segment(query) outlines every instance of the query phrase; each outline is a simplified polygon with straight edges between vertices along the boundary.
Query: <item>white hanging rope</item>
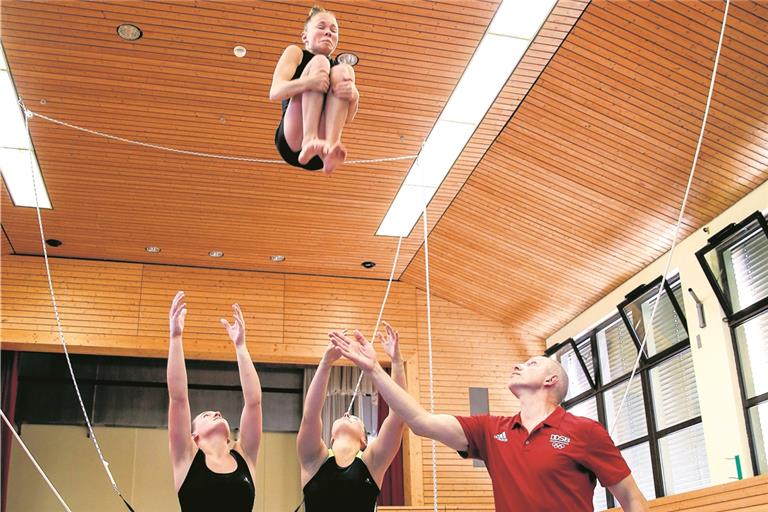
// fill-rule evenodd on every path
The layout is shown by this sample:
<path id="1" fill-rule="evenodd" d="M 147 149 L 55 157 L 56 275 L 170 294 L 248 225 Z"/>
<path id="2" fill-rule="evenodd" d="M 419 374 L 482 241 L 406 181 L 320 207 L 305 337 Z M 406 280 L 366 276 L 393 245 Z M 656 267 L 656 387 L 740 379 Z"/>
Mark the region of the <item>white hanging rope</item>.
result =
<path id="1" fill-rule="evenodd" d="M 39 465 L 36 460 L 15 430 L 12 424 L 11 424 L 2 410 L 0 410 L 0 415 L 7 426 L 34 466 L 67 512 L 72 512 L 71 510 L 55 487 Z"/>
<path id="2" fill-rule="evenodd" d="M 173 153 L 191 156 L 241 162 L 269 164 L 285 164 L 284 160 L 280 159 L 264 159 L 225 155 L 186 150 L 139 141 L 129 139 L 86 128 L 53 118 L 24 108 L 24 111 L 27 117 L 37 117 L 52 123 L 93 135 L 121 142 Z M 403 156 L 358 160 L 346 160 L 343 164 L 367 164 L 415 159 L 417 155 L 405 155 Z"/>
<path id="3" fill-rule="evenodd" d="M 721 29 L 712 72 L 701 128 L 686 187 L 673 236 L 672 242 L 663 274 L 654 302 L 650 317 L 625 391 L 621 402 L 616 414 L 610 434 L 612 436 L 618 425 L 618 421 L 627 399 L 634 378 L 639 367 L 639 363 L 645 347 L 649 333 L 653 328 L 653 322 L 660 300 L 671 264 L 674 251 L 676 247 L 679 232 L 691 188 L 700 151 L 702 144 L 715 83 L 717 71 L 726 25 L 730 0 L 726 0 Z"/>
<path id="4" fill-rule="evenodd" d="M 52 304 L 55 316 L 58 334 L 70 375 L 83 416 L 91 439 L 104 469 L 115 492 L 130 510 L 133 510 L 120 491 L 109 468 L 109 463 L 105 460 L 85 407 L 79 387 L 76 379 L 65 339 L 54 290 L 47 251 L 38 194 L 36 177 L 34 171 L 32 150 L 30 152 L 29 165 L 35 203 L 35 207 L 43 252 L 47 279 Z M 29 121 L 31 114 L 21 103 L 25 113 L 25 126 L 29 135 Z"/>
<path id="5" fill-rule="evenodd" d="M 432 329 L 431 322 L 430 275 L 429 268 L 428 234 L 427 211 L 427 201 L 424 201 L 423 216 L 424 248 L 425 260 L 425 287 L 427 311 L 428 356 L 429 384 L 430 411 L 433 415 L 435 411 L 434 398 L 433 373 Z M 438 511 L 437 469 L 436 452 L 436 441 L 432 438 L 431 443 L 432 473 L 433 495 L 433 508 L 434 512 Z"/>
<path id="6" fill-rule="evenodd" d="M 391 271 L 387 285 L 384 297 L 377 319 L 371 340 L 372 343 L 374 343 L 387 301 L 399 257 L 402 240 L 402 236 L 399 238 Z M 347 410 L 347 414 L 351 414 L 355 399 L 358 395 L 363 376 L 361 371 L 349 406 Z M 361 403 L 361 411 L 362 409 L 362 401 Z"/>

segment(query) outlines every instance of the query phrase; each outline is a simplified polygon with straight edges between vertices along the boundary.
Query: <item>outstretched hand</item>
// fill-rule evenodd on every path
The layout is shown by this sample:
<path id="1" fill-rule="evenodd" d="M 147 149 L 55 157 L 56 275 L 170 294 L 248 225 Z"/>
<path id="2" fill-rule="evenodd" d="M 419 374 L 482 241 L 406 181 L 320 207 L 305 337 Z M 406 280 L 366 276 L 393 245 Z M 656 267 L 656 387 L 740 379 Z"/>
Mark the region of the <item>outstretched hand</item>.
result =
<path id="1" fill-rule="evenodd" d="M 185 300 L 185 295 L 183 291 L 178 291 L 174 298 L 169 313 L 169 325 L 170 337 L 181 337 L 184 329 L 185 317 L 187 312 Z"/>
<path id="2" fill-rule="evenodd" d="M 221 324 L 225 327 L 230 338 L 235 345 L 236 348 L 245 344 L 245 324 L 242 312 L 239 304 L 233 304 L 232 306 L 234 321 L 233 325 L 223 318 L 220 319 Z"/>
<path id="3" fill-rule="evenodd" d="M 342 353 L 333 343 L 329 341 L 328 345 L 322 359 L 326 364 L 332 364 L 338 360 L 342 357 Z M 343 332 L 346 334 L 346 331 Z"/>
<path id="4" fill-rule="evenodd" d="M 367 340 L 358 330 L 355 330 L 351 339 L 343 333 L 338 331 L 329 332 L 329 337 L 334 346 L 338 348 L 344 356 L 356 364 L 362 371 L 371 371 L 377 365 L 375 350 L 372 343 Z"/>
<path id="5" fill-rule="evenodd" d="M 386 332 L 386 339 L 381 332 L 377 332 L 376 338 L 382 345 L 386 354 L 387 354 L 392 362 L 397 362 L 401 360 L 401 357 L 399 343 L 399 333 L 393 329 L 387 321 L 383 322 Z"/>

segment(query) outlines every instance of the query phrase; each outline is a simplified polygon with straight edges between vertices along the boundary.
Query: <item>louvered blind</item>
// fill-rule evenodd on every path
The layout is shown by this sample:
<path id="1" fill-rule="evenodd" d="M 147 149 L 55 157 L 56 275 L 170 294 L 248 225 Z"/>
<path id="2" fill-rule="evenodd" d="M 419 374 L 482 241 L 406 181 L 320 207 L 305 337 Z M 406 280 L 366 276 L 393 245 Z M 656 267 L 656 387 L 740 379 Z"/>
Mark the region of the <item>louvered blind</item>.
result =
<path id="1" fill-rule="evenodd" d="M 597 333 L 599 356 L 603 384 L 607 384 L 618 378 L 631 372 L 637 355 L 637 350 L 623 322 L 619 318 L 616 321 Z"/>
<path id="2" fill-rule="evenodd" d="M 591 419 L 595 421 L 599 421 L 598 416 L 597 404 L 596 400 L 593 396 L 592 398 L 582 401 L 576 404 L 571 406 L 567 409 L 569 413 L 578 416 L 586 417 Z"/>
<path id="3" fill-rule="evenodd" d="M 646 499 L 650 500 L 656 498 L 653 476 L 650 452 L 648 442 L 620 451 L 632 472 L 633 477 Z"/>
<path id="4" fill-rule="evenodd" d="M 613 439 L 617 446 L 636 439 L 647 434 L 647 427 L 641 383 L 641 379 L 635 378 L 630 386 L 625 405 L 618 418 L 616 418 L 622 399 L 627 388 L 626 381 L 614 386 L 605 392 L 605 399 L 606 415 L 608 422 L 607 428 L 609 432 L 613 431 Z M 614 431 L 614 423 L 618 424 Z"/>
<path id="5" fill-rule="evenodd" d="M 734 312 L 739 311 L 751 305 L 768 296 L 768 239 L 762 231 L 758 230 L 754 234 L 739 242 L 724 252 L 724 260 L 731 265 L 727 270 L 727 275 L 734 278 L 729 280 L 730 297 Z"/>
<path id="6" fill-rule="evenodd" d="M 592 388 L 591 387 L 576 353 L 570 345 L 557 352 L 556 357 L 567 373 L 569 382 L 568 392 L 565 398 L 567 400 L 580 394 Z"/>
<path id="7" fill-rule="evenodd" d="M 768 474 L 768 400 L 748 409 L 748 414 L 751 427 L 755 451 L 757 455 L 758 470 L 759 474 Z"/>
<path id="8" fill-rule="evenodd" d="M 659 305 L 653 318 L 653 327 L 647 336 L 645 353 L 651 356 L 688 338 L 688 336 L 682 321 L 674 307 L 669 296 L 666 292 L 662 292 Z M 635 329 L 638 337 L 641 341 L 645 335 L 646 327 L 651 318 L 659 287 L 655 287 L 636 301 L 640 303 L 640 309 L 642 313 L 642 320 Z M 682 304 L 682 299 L 679 283 L 671 287 L 677 299 L 678 304 Z M 625 311 L 637 311 L 635 303 L 626 306 Z M 635 326 L 635 321 L 630 320 Z"/>
<path id="9" fill-rule="evenodd" d="M 710 477 L 704 438 L 703 425 L 700 423 L 668 435 L 660 440 L 660 450 L 666 496 L 699 489 L 710 485 Z"/>
<path id="10" fill-rule="evenodd" d="M 700 415 L 699 401 L 691 351 L 688 349 L 661 363 L 650 371 L 657 431 L 696 417 Z"/>

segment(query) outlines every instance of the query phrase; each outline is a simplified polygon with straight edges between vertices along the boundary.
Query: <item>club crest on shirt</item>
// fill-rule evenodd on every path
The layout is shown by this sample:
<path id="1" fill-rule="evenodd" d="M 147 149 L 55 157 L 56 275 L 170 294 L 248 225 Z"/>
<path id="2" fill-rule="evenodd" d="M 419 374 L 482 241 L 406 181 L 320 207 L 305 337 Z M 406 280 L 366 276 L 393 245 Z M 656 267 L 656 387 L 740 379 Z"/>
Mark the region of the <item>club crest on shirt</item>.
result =
<path id="1" fill-rule="evenodd" d="M 555 434 L 550 434 L 550 441 L 552 445 L 555 449 L 561 450 L 570 444 L 571 439 L 566 436 Z"/>

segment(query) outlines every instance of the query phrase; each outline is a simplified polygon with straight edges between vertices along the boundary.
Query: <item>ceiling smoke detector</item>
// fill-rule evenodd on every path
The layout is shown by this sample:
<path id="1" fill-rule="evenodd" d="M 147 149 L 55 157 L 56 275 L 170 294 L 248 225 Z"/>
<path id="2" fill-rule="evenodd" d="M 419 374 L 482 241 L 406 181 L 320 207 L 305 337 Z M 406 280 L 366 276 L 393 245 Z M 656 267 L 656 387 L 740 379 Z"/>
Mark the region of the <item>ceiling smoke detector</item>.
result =
<path id="1" fill-rule="evenodd" d="M 149 246 L 145 247 L 145 249 L 146 252 L 155 254 L 161 252 L 161 248 L 157 246 Z"/>
<path id="2" fill-rule="evenodd" d="M 285 256 L 281 255 L 273 255 L 269 257 L 272 262 L 282 262 L 285 260 Z"/>
<path id="3" fill-rule="evenodd" d="M 217 250 L 213 250 L 208 253 L 208 255 L 211 257 L 215 258 L 219 258 L 223 256 L 225 254 L 221 251 Z"/>

